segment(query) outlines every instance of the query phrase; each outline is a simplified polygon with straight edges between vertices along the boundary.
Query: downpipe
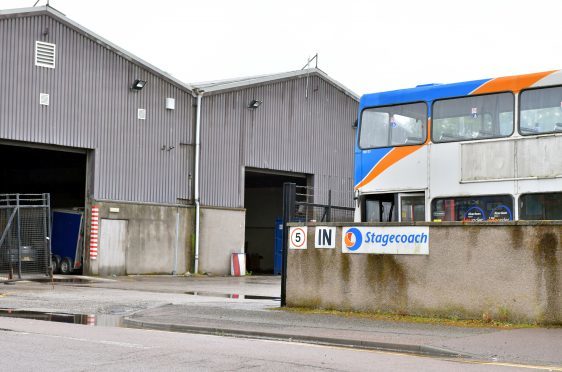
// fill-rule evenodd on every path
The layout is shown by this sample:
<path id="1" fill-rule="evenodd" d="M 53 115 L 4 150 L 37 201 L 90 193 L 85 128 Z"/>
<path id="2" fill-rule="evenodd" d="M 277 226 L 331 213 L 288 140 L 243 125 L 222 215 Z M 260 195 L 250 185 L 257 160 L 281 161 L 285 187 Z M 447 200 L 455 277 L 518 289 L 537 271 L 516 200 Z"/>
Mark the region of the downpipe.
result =
<path id="1" fill-rule="evenodd" d="M 194 269 L 196 275 L 199 271 L 199 261 L 200 239 L 200 192 L 199 188 L 200 168 L 200 142 L 201 120 L 201 114 L 202 92 L 197 92 L 196 124 L 195 143 L 194 187 L 195 215 L 195 246 Z"/>

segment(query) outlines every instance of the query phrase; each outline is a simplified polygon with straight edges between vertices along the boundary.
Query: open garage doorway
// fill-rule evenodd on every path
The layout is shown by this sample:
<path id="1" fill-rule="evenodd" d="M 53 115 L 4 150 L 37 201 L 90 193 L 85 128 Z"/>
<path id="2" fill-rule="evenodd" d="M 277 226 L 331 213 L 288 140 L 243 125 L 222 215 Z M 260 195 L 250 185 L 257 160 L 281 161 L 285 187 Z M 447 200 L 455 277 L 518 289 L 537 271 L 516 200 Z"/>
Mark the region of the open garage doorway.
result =
<path id="1" fill-rule="evenodd" d="M 3 161 L 0 170 L 0 193 L 51 193 L 51 209 L 61 209 L 84 208 L 85 204 L 86 176 L 86 153 L 46 150 L 48 149 L 0 144 L 0 157 Z"/>
<path id="2" fill-rule="evenodd" d="M 282 246 L 280 239 L 282 235 L 279 226 L 282 222 L 283 196 L 283 183 L 288 182 L 294 183 L 300 186 L 307 186 L 311 181 L 312 176 L 303 174 L 272 172 L 264 170 L 246 168 L 245 173 L 245 186 L 244 203 L 246 210 L 245 249 L 247 270 L 255 274 L 280 274 L 280 250 Z M 276 260 L 276 247 L 278 252 Z"/>
<path id="3" fill-rule="evenodd" d="M 50 216 L 52 257 L 55 271 L 65 274 L 80 273 L 83 264 L 82 260 L 84 251 L 84 213 L 86 201 L 87 167 L 87 150 L 62 148 L 39 145 L 30 145 L 13 143 L 0 143 L 0 158 L 2 162 L 0 169 L 0 194 L 39 194 L 48 193 L 50 197 L 51 212 Z"/>

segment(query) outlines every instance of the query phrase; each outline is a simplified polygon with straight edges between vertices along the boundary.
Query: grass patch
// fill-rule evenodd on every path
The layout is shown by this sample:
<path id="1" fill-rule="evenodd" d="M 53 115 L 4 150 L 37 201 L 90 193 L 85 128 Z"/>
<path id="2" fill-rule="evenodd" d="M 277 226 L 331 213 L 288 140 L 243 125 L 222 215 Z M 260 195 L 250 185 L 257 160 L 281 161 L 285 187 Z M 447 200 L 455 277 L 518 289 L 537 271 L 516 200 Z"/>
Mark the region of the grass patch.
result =
<path id="1" fill-rule="evenodd" d="M 540 326 L 536 324 L 518 323 L 511 323 L 503 321 L 493 320 L 464 319 L 437 317 L 432 317 L 409 315 L 403 315 L 390 313 L 376 312 L 343 311 L 337 310 L 316 309 L 297 307 L 277 307 L 270 310 L 279 311 L 283 311 L 300 314 L 316 314 L 337 316 L 347 318 L 351 318 L 368 319 L 380 321 L 403 322 L 407 323 L 430 324 L 448 326 L 475 328 L 519 329 L 522 328 L 533 328 Z"/>

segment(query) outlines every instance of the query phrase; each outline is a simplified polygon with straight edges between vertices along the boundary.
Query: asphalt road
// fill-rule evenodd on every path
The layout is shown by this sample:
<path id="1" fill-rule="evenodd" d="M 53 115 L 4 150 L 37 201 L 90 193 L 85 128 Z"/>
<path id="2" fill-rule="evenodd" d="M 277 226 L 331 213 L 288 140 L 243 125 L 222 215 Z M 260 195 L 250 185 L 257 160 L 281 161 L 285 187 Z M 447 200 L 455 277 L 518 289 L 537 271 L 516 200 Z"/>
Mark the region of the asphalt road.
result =
<path id="1" fill-rule="evenodd" d="M 250 277 L 238 278 L 204 277 L 134 276 L 90 281 L 51 283 L 22 282 L 0 286 L 0 342 L 1 351 L 0 370 L 54 370 L 58 371 L 91 370 L 252 370 L 432 370 L 492 370 L 529 369 L 550 370 L 534 364 L 555 366 L 551 370 L 562 371 L 556 351 L 560 338 L 559 330 L 534 329 L 502 331 L 491 329 L 468 329 L 430 325 L 349 319 L 335 316 L 290 314 L 271 310 L 279 307 L 279 277 Z M 292 333 L 297 331 L 310 336 L 312 331 L 321 336 L 340 337 L 370 337 L 383 342 L 403 342 L 414 345 L 435 346 L 473 356 L 473 361 L 434 359 L 426 357 L 286 342 L 215 336 L 225 334 L 219 331 L 204 335 L 121 328 L 125 317 L 146 321 L 190 323 L 198 322 L 210 329 L 228 329 L 238 326 Z M 52 313 L 80 314 L 79 321 L 96 327 L 5 317 L 15 315 L 12 310 L 20 310 Z M 499 360 L 517 364 L 500 364 Z M 487 365 L 481 361 L 495 361 Z"/>
<path id="2" fill-rule="evenodd" d="M 179 370 L 202 371 L 209 370 L 232 371 L 240 370 L 279 371 L 331 371 L 362 371 L 366 370 L 387 371 L 413 370 L 418 371 L 501 371 L 538 369 L 543 371 L 549 368 L 528 366 L 522 368 L 512 365 L 488 363 L 484 364 L 458 360 L 449 360 L 390 353 L 284 342 L 143 330 L 112 327 L 95 327 L 22 319 L 0 318 L 0 348 L 2 352 L 1 370 L 36 371 L 172 371 Z"/>

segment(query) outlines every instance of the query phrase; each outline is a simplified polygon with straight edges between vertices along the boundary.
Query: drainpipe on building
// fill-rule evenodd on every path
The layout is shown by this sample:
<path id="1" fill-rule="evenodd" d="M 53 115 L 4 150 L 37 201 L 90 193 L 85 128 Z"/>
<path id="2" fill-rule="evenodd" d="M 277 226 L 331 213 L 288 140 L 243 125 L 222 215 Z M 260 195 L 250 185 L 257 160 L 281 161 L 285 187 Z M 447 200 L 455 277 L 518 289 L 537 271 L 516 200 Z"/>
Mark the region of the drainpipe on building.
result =
<path id="1" fill-rule="evenodd" d="M 196 208 L 195 221 L 195 248 L 194 269 L 194 273 L 197 274 L 199 270 L 199 259 L 200 237 L 200 192 L 199 188 L 200 166 L 200 140 L 201 118 L 201 105 L 203 92 L 196 91 L 197 97 L 196 120 L 195 147 L 194 192 L 194 199 Z"/>

